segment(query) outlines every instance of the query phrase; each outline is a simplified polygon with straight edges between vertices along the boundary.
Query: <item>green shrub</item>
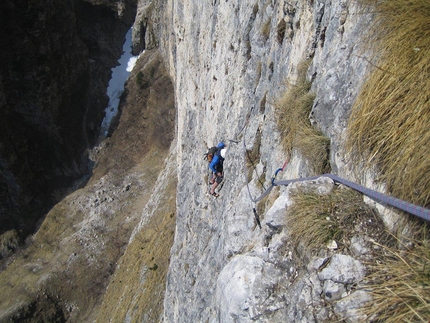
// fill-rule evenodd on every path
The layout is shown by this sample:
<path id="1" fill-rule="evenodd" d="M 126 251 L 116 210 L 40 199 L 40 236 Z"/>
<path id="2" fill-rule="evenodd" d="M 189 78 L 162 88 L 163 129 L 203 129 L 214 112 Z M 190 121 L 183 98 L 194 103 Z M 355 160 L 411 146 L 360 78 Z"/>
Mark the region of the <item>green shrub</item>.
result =
<path id="1" fill-rule="evenodd" d="M 143 81 L 143 75 L 142 71 L 139 71 L 136 76 L 136 82 L 139 87 L 142 87 Z"/>

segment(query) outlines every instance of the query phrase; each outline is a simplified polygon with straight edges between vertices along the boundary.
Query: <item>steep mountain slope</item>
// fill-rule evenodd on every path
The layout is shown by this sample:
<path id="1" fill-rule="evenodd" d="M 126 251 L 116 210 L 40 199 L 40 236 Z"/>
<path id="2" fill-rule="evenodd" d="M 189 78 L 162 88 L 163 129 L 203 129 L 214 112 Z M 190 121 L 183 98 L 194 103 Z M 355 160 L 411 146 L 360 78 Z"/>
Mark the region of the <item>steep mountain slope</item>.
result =
<path id="1" fill-rule="evenodd" d="M 152 199 L 165 202 L 166 213 L 170 221 L 174 220 L 174 192 L 163 192 L 175 185 L 176 178 L 166 169 L 165 160 L 169 155 L 170 146 L 173 139 L 175 116 L 172 84 L 157 52 L 147 52 L 137 64 L 126 87 L 126 94 L 121 102 L 122 112 L 115 133 L 91 153 L 95 164 L 91 178 L 85 186 L 66 197 L 49 212 L 37 233 L 31 238 L 29 246 L 8 259 L 0 276 L 0 322 L 28 322 L 51 321 L 90 322 L 95 319 L 111 275 L 115 270 L 118 259 L 124 252 L 131 234 L 143 219 L 149 216 L 143 207 Z M 145 88 L 135 79 L 139 71 L 145 74 Z"/>
<path id="2" fill-rule="evenodd" d="M 288 161 L 286 168 L 277 176 L 288 179 L 314 175 L 311 162 L 300 149 L 284 150 L 284 135 L 278 131 L 279 103 L 285 92 L 292 92 L 300 83 L 303 62 L 309 66 L 305 73 L 313 99 L 310 110 L 303 118 L 325 136 L 330 145 L 329 163 L 333 173 L 383 191 L 384 187 L 369 173 L 361 169 L 355 174 L 344 144 L 348 119 L 355 99 L 372 66 L 373 49 L 368 43 L 373 11 L 356 1 L 229 1 L 205 2 L 185 1 L 170 1 L 163 5 L 168 23 L 159 26 L 160 47 L 168 63 L 175 86 L 178 115 L 178 156 L 177 225 L 168 277 L 163 319 L 167 322 L 212 321 L 267 322 L 282 321 L 297 322 L 330 321 L 335 314 L 350 321 L 364 320 L 355 310 L 369 300 L 369 295 L 354 288 L 366 272 L 358 260 L 363 254 L 350 252 L 349 247 L 370 237 L 377 240 L 377 232 L 358 231 L 343 242 L 335 256 L 330 249 L 324 249 L 316 256 L 296 248 L 299 241 L 291 241 L 287 222 L 295 188 L 280 188 L 256 205 L 252 203 L 249 195 L 257 197 L 267 188 L 275 171 Z M 207 163 L 198 155 L 219 141 L 229 143 L 225 164 L 225 182 L 218 200 L 206 196 L 208 177 Z M 384 222 L 391 230 L 408 229 L 402 222 L 402 217 L 379 206 Z M 333 190 L 332 183 L 308 183 L 309 189 L 324 192 Z M 327 263 L 341 271 L 330 277 L 322 274 Z M 254 220 L 253 207 L 257 209 L 263 226 L 260 231 Z M 335 306 L 330 296 L 336 288 L 338 300 Z M 365 241 L 358 250 L 370 250 Z M 377 229 L 380 222 L 368 218 Z M 299 250 L 301 261 L 293 259 Z"/>
<path id="3" fill-rule="evenodd" d="M 402 222 L 403 216 L 378 205 L 380 214 L 363 202 L 362 196 L 324 177 L 273 189 L 265 199 L 255 201 L 269 186 L 274 175 L 279 179 L 293 179 L 318 174 L 308 153 L 295 144 L 291 149 L 285 143 L 288 131 L 282 130 L 280 119 L 290 119 L 281 110 L 289 100 L 295 113 L 302 101 L 309 105 L 305 113 L 287 125 L 292 128 L 306 124 L 306 130 L 317 130 L 324 143 L 323 164 L 341 176 L 384 191 L 384 186 L 368 171 L 355 172 L 345 146 L 346 129 L 353 104 L 371 69 L 372 48 L 366 38 L 375 16 L 356 0 L 329 1 L 297 0 L 290 1 L 250 0 L 177 1 L 139 0 L 133 31 L 134 51 L 146 48 L 131 75 L 121 100 L 121 114 L 110 136 L 88 154 L 96 165 L 86 186 L 67 196 L 50 211 L 37 233 L 29 241 L 31 246 L 9 259 L 0 275 L 0 321 L 37 322 L 42 320 L 68 322 L 327 322 L 339 320 L 356 323 L 367 319 L 359 310 L 372 299 L 360 283 L 368 273 L 367 263 L 381 247 L 373 243 L 392 242 L 384 233 L 385 225 L 394 230 L 411 228 Z M 225 178 L 217 199 L 207 194 L 210 172 L 202 154 L 219 141 L 226 142 Z M 315 239 L 311 248 L 308 233 L 297 234 L 293 227 L 301 218 L 305 218 L 304 230 L 320 218 L 326 225 L 320 233 L 329 239 Z M 108 7 L 120 7 L 124 3 L 107 1 Z M 306 139 L 308 133 L 302 132 L 297 136 Z"/>

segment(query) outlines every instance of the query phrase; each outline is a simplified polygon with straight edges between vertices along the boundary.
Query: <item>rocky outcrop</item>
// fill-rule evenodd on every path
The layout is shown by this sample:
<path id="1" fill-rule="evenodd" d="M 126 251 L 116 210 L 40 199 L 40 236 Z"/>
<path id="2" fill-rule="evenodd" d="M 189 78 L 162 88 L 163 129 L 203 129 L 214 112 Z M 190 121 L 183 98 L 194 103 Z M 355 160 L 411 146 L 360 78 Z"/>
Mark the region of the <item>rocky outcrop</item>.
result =
<path id="1" fill-rule="evenodd" d="M 163 14 L 163 10 L 160 10 L 160 4 L 158 1 L 146 0 L 138 0 L 137 12 L 133 28 L 132 39 L 133 37 L 133 44 L 132 53 L 136 55 L 140 54 L 142 51 L 147 49 L 150 50 L 156 47 L 158 47 L 159 39 L 156 35 L 155 29 L 159 26 L 162 20 Z"/>
<path id="2" fill-rule="evenodd" d="M 288 216 L 285 211 L 287 205 L 292 203 L 291 195 L 300 188 L 324 193 L 320 195 L 329 194 L 334 187 L 329 179 L 314 182 L 308 181 L 299 185 L 293 184 L 279 196 L 265 215 L 264 221 L 268 224 L 260 232 L 260 238 L 255 238 L 252 248 L 232 256 L 217 277 L 215 290 L 217 309 L 214 314 L 222 322 L 229 322 L 234 318 L 242 322 L 252 322 L 256 320 L 260 322 L 329 322 L 335 320 L 336 315 L 347 317 L 350 322 L 359 322 L 362 318 L 355 311 L 359 306 L 370 299 L 369 295 L 354 291 L 354 287 L 364 276 L 367 271 L 361 262 L 333 248 L 321 250 L 319 256 L 312 257 L 309 253 L 298 255 L 294 245 L 298 242 L 290 240 L 286 220 Z M 345 298 L 344 305 L 336 301 Z M 331 309 L 330 303 L 337 305 Z"/>
<path id="3" fill-rule="evenodd" d="M 40 1 L 36 3 L 5 1 L 0 5 L 1 19 L 0 38 L 2 43 L 0 77 L 0 214 L 0 234 L 15 228 L 23 236 L 33 232 L 38 222 L 54 203 L 59 201 L 76 181 L 89 174 L 90 166 L 87 150 L 96 143 L 104 110 L 107 105 L 106 87 L 110 76 L 110 69 L 117 64 L 125 34 L 132 22 L 136 8 L 131 1 L 122 2 L 117 6 L 117 1 L 58 1 L 53 4 L 48 1 Z"/>

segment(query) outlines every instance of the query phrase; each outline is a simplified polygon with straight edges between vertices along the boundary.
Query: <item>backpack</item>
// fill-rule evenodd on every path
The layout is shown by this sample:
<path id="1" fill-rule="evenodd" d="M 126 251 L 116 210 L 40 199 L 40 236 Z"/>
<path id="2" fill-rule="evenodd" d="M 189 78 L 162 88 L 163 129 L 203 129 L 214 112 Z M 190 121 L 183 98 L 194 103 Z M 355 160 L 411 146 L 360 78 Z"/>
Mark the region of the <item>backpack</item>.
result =
<path id="1" fill-rule="evenodd" d="M 221 150 L 218 147 L 214 146 L 210 148 L 209 148 L 207 152 L 204 155 L 204 159 L 205 159 L 210 163 L 215 155 L 216 154 Z"/>

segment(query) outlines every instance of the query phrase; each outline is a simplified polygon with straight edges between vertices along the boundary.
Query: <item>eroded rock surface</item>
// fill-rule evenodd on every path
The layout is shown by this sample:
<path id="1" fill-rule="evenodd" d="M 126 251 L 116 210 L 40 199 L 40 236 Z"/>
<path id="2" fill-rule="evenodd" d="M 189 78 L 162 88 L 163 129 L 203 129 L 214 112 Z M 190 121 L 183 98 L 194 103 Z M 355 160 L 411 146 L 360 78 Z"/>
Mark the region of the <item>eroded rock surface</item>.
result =
<path id="1" fill-rule="evenodd" d="M 356 1 L 280 1 L 274 2 L 230 1 L 205 2 L 183 1 L 179 3 L 171 1 L 164 6 L 171 23 L 160 29 L 160 47 L 169 65 L 175 84 L 178 114 L 178 166 L 177 227 L 168 278 L 164 314 L 164 322 L 214 321 L 305 322 L 328 321 L 337 313 L 325 308 L 322 294 L 324 283 L 319 279 L 317 271 L 305 274 L 293 260 L 294 249 L 288 249 L 288 228 L 284 228 L 286 215 L 280 206 L 288 205 L 288 189 L 274 190 L 260 209 L 262 231 L 256 225 L 248 189 L 253 197 L 259 196 L 270 183 L 271 177 L 287 158 L 281 146 L 281 137 L 277 130 L 275 102 L 283 92 L 291 88 L 298 76 L 298 67 L 303 61 L 313 60 L 306 76 L 312 81 L 312 91 L 316 94 L 310 119 L 331 140 L 331 166 L 335 173 L 349 176 L 342 149 L 342 141 L 350 109 L 368 67 L 367 61 L 361 58 L 360 35 L 364 34 L 372 17 L 362 11 Z M 206 196 L 208 172 L 206 162 L 198 156 L 222 139 L 229 145 L 225 162 L 225 183 L 217 200 Z M 308 165 L 298 154 L 294 153 L 285 169 L 277 176 L 287 179 L 312 175 Z M 258 153 L 252 165 L 247 165 L 244 143 L 247 149 Z M 264 276 L 265 269 L 271 270 L 272 275 Z M 326 190 L 325 185 L 320 185 L 321 192 Z"/>

